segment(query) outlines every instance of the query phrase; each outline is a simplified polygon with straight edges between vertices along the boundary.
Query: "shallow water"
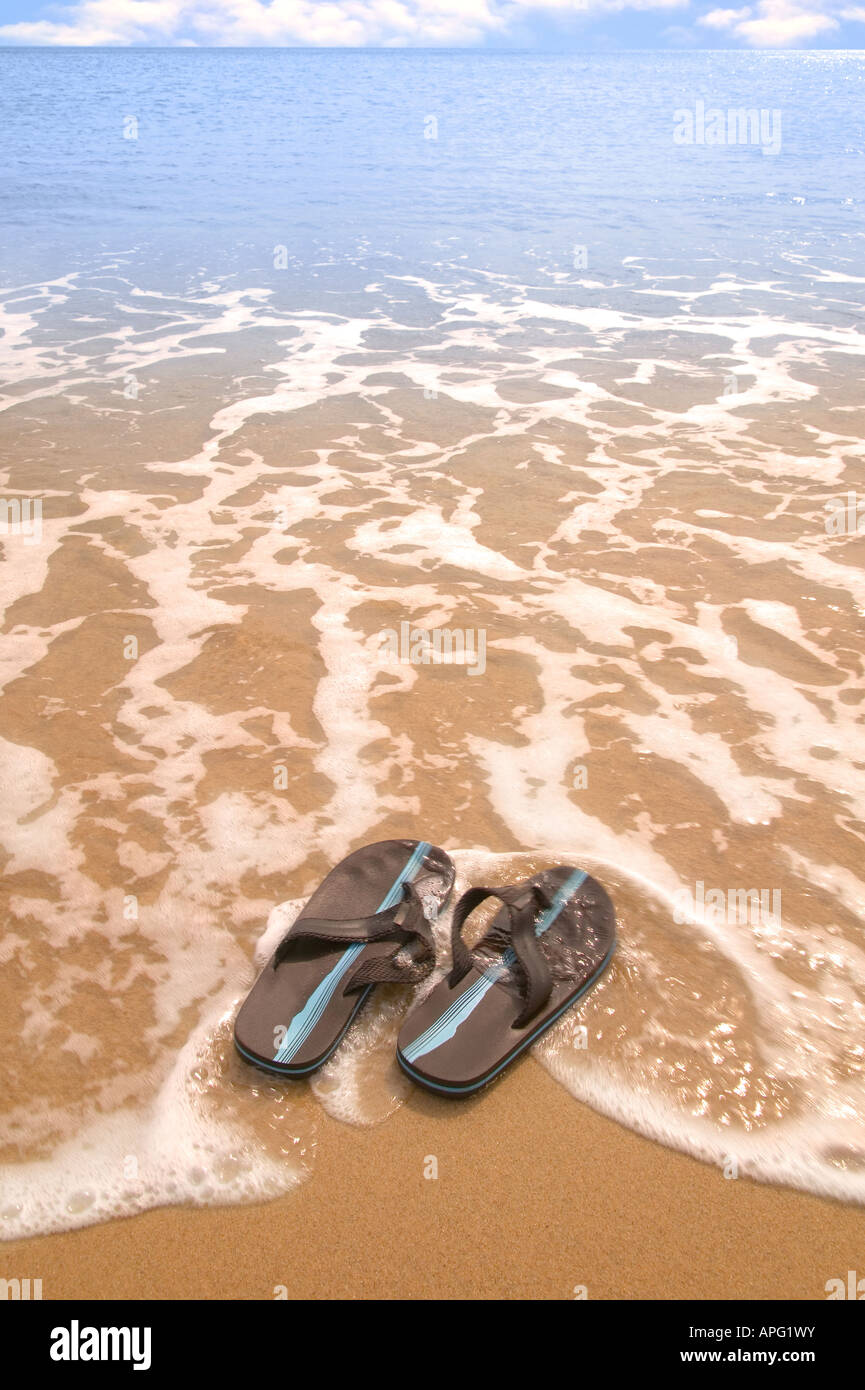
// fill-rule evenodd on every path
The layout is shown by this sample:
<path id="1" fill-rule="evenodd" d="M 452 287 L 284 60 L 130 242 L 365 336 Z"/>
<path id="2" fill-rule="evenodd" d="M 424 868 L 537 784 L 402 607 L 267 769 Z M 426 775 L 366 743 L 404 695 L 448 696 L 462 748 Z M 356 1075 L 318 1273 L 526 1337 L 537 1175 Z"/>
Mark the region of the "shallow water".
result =
<path id="1" fill-rule="evenodd" d="M 566 1090 L 648 1135 L 743 1172 L 859 1201 L 865 1196 L 863 1093 L 863 537 L 837 508 L 862 497 L 863 324 L 860 55 L 722 54 L 545 59 L 428 54 L 3 53 L 3 147 L 10 183 L 0 304 L 4 496 L 31 508 L 4 533 L 0 654 L 5 932 L 1 944 L 4 1079 L 0 1224 L 7 1235 L 70 1226 L 161 1203 L 258 1200 L 312 1172 L 318 1115 L 383 1123 L 406 1095 L 391 1054 L 407 994 L 382 997 L 312 1085 L 280 1087 L 233 1056 L 229 1021 L 268 948 L 331 863 L 365 840 L 418 833 L 453 852 L 464 882 L 511 877 L 559 860 L 586 867 L 607 885 L 618 911 L 621 947 L 605 979 L 534 1051 Z M 718 103 L 783 109 L 782 151 L 674 146 L 671 114 L 703 96 Z M 447 629 L 465 650 L 427 649 L 411 634 Z M 121 134 L 131 107 L 139 114 L 137 140 Z M 439 111 L 437 139 L 423 139 L 426 115 Z"/>

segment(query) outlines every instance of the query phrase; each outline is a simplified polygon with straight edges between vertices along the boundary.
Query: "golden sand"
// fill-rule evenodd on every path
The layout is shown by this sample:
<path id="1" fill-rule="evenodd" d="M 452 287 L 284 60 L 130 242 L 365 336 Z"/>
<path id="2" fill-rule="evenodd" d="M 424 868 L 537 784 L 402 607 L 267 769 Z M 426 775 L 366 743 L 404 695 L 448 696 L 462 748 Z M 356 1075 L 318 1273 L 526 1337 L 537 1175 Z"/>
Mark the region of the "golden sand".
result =
<path id="1" fill-rule="evenodd" d="M 479 1099 L 451 1102 L 413 1092 L 407 1105 L 385 1125 L 360 1130 L 323 1118 L 314 1177 L 292 1194 L 265 1205 L 212 1209 L 170 1208 L 103 1225 L 0 1247 L 2 1273 L 43 1278 L 43 1298 L 272 1299 L 284 1288 L 289 1299 L 573 1299 L 583 1287 L 589 1299 L 824 1299 L 826 1282 L 863 1265 L 865 1211 L 743 1179 L 727 1180 L 719 1170 L 647 1141 L 572 1100 L 530 1057 Z M 425 1177 L 432 1156 L 437 1160 L 438 1178 Z"/>

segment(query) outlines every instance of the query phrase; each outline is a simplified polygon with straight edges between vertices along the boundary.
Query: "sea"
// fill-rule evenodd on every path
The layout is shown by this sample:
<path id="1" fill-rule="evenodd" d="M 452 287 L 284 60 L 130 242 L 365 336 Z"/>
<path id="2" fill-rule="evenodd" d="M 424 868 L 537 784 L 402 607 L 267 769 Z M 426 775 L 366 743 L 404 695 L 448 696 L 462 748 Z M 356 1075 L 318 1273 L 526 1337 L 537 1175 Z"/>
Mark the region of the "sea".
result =
<path id="1" fill-rule="evenodd" d="M 446 847 L 466 885 L 509 882 L 556 862 L 582 867 L 602 881 L 616 904 L 620 948 L 604 979 L 532 1051 L 560 1085 L 563 1108 L 581 1101 L 644 1135 L 737 1175 L 865 1202 L 865 682 L 865 53 L 828 51 L 539 53 L 420 50 L 0 49 L 0 848 L 2 852 L 0 1234 L 8 1238 L 83 1225 L 163 1205 L 264 1201 L 315 1175 L 323 1116 L 350 1126 L 388 1124 L 412 1092 L 394 1064 L 394 1040 L 412 997 L 404 987 L 378 991 L 331 1062 L 302 1085 L 256 1073 L 233 1052 L 231 1020 L 265 959 L 326 871 L 361 843 L 407 835 Z"/>

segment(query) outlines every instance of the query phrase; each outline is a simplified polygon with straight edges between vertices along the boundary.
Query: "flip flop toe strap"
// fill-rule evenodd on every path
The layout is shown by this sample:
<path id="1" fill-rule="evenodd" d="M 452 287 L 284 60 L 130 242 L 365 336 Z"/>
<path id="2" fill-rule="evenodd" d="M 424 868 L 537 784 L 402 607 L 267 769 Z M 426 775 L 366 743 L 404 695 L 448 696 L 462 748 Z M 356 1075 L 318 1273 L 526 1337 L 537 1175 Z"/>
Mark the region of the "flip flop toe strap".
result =
<path id="1" fill-rule="evenodd" d="M 404 914 L 390 936 L 398 942 L 396 950 L 389 955 L 374 957 L 360 963 L 349 979 L 344 992 L 351 993 L 369 984 L 389 982 L 413 982 L 424 978 L 432 970 L 435 959 L 435 944 L 432 930 L 414 882 L 408 880 L 402 884 L 403 902 L 390 910 L 393 914 L 404 909 Z"/>
<path id="2" fill-rule="evenodd" d="M 435 954 L 432 931 L 413 883 L 407 881 L 402 884 L 402 900 L 391 907 L 369 916 L 349 919 L 302 918 L 294 925 L 278 947 L 273 958 L 273 969 L 289 956 L 299 941 L 311 940 L 348 946 L 357 944 L 391 940 L 397 943 L 396 951 L 386 956 L 379 956 L 361 963 L 349 978 L 344 990 L 346 994 L 372 983 L 421 979 L 431 970 Z"/>
<path id="3" fill-rule="evenodd" d="M 553 989 L 553 977 L 535 933 L 536 915 L 551 905 L 551 899 L 538 884 L 522 884 L 515 887 L 502 888 L 478 887 L 470 889 L 461 898 L 454 911 L 452 922 L 452 967 L 448 981 L 452 987 L 460 982 L 476 962 L 473 952 L 462 939 L 462 928 L 467 918 L 482 902 L 491 897 L 497 898 L 507 908 L 509 919 L 507 933 L 510 939 L 511 961 L 506 950 L 502 960 L 503 966 L 519 962 L 521 969 L 520 988 L 524 1007 L 512 1027 L 523 1028 L 547 1002 Z"/>

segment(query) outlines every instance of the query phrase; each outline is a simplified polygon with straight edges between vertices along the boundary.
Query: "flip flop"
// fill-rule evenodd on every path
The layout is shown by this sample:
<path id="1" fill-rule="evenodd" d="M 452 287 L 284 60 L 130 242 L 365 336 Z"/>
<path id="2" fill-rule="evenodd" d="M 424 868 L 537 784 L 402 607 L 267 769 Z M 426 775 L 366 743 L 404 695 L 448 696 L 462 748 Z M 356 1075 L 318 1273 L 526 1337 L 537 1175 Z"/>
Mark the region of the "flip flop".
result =
<path id="1" fill-rule="evenodd" d="M 538 1038 L 601 977 L 615 950 L 615 913 L 605 888 L 584 872 L 561 865 L 503 889 L 480 887 L 468 889 L 455 908 L 452 925 L 452 971 L 411 1012 L 399 1035 L 396 1058 L 404 1072 L 420 1085 L 439 1093 L 453 1096 L 469 1094 L 485 1086 Z M 462 928 L 468 916 L 490 896 L 504 904 L 474 952 L 462 941 Z"/>
<path id="2" fill-rule="evenodd" d="M 318 1068 L 331 1056 L 375 984 L 390 981 L 410 981 L 422 978 L 433 968 L 435 950 L 431 925 L 453 888 L 454 868 L 447 854 L 430 843 L 405 839 L 379 842 L 353 852 L 328 874 L 276 950 L 239 1010 L 234 1027 L 235 1046 L 245 1059 L 269 1071 L 288 1077 L 302 1078 Z"/>

